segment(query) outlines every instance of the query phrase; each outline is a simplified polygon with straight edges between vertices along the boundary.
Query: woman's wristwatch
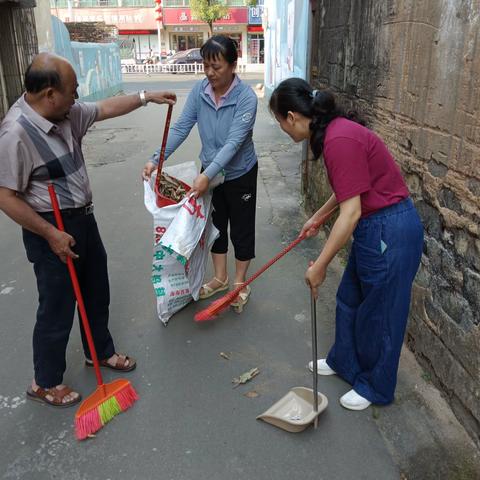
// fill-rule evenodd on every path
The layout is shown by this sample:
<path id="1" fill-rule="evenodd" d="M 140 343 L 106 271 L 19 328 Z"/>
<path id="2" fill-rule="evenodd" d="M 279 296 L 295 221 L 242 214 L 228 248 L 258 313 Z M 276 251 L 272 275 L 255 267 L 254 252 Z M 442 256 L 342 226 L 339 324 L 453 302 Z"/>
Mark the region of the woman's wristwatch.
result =
<path id="1" fill-rule="evenodd" d="M 142 90 L 138 92 L 142 106 L 146 107 L 148 102 L 147 102 L 145 94 L 146 93 L 145 90 Z"/>

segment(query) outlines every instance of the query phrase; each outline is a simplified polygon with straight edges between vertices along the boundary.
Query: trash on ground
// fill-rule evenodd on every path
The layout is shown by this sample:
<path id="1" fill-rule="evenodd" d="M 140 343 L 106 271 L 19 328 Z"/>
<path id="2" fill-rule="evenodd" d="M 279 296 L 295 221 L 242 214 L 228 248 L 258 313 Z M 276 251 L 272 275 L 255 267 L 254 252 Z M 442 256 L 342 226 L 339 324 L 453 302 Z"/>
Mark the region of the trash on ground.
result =
<path id="1" fill-rule="evenodd" d="M 259 369 L 255 367 L 248 371 L 242 374 L 238 377 L 233 379 L 231 383 L 234 383 L 234 388 L 240 385 L 240 384 L 244 384 L 251 380 L 252 379 L 260 373 Z"/>
<path id="2" fill-rule="evenodd" d="M 256 398 L 260 395 L 256 391 L 252 390 L 244 394 L 245 397 L 250 398 Z"/>
<path id="3" fill-rule="evenodd" d="M 230 360 L 230 358 L 228 354 L 224 352 L 220 352 L 219 356 L 220 355 L 223 358 L 227 360 Z"/>

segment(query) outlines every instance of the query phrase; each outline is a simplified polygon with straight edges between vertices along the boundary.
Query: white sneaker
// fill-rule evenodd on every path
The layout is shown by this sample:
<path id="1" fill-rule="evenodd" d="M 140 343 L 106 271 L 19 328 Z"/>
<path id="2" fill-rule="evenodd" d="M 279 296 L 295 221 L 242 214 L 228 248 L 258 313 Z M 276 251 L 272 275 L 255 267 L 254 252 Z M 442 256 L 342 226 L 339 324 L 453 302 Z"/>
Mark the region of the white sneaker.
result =
<path id="1" fill-rule="evenodd" d="M 359 411 L 359 410 L 363 410 L 367 408 L 371 405 L 370 401 L 360 395 L 352 389 L 340 398 L 340 402 L 343 407 L 347 409 Z"/>
<path id="2" fill-rule="evenodd" d="M 318 375 L 333 375 L 337 373 L 327 365 L 326 359 L 318 359 L 317 362 L 317 371 Z M 311 360 L 308 365 L 309 370 L 313 372 L 313 363 Z"/>

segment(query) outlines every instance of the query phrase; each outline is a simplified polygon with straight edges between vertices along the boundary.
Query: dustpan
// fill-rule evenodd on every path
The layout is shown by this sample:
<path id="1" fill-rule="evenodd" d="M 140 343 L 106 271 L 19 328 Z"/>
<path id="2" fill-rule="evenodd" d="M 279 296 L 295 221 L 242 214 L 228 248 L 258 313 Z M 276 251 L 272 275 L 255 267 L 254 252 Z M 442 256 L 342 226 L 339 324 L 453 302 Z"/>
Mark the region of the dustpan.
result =
<path id="1" fill-rule="evenodd" d="M 283 397 L 257 418 L 289 432 L 296 433 L 304 431 L 312 422 L 317 429 L 318 417 L 328 406 L 328 400 L 326 396 L 318 392 L 317 361 L 317 336 L 316 313 L 316 301 L 312 291 L 311 294 L 311 312 L 312 334 L 313 377 L 313 389 L 302 387 L 294 387 Z"/>

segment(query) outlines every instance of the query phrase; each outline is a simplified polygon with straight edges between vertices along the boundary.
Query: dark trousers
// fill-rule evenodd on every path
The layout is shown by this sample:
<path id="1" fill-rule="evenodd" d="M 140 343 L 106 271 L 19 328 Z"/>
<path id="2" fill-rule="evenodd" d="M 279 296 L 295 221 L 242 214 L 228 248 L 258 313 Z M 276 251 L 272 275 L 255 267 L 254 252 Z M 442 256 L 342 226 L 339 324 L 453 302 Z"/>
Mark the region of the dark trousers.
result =
<path id="1" fill-rule="evenodd" d="M 36 383 L 43 388 L 48 388 L 62 383 L 63 375 L 66 368 L 66 350 L 70 332 L 72 327 L 76 302 L 67 267 L 51 250 L 45 239 L 23 228 L 23 239 L 28 259 L 33 265 L 37 281 L 39 300 L 36 322 L 33 335 L 33 357 Z M 110 300 L 106 253 L 93 215 L 63 213 L 64 228 L 75 239 L 76 244 L 73 250 L 80 256 L 74 262 L 94 340 L 95 348 L 100 359 L 110 358 L 115 352 L 113 341 L 108 328 L 109 304 Z M 82 341 L 86 358 L 91 358 L 82 325 L 81 328 Z M 53 214 L 41 214 L 48 222 L 55 224 Z"/>
<path id="2" fill-rule="evenodd" d="M 230 226 L 230 236 L 234 249 L 236 259 L 242 261 L 252 260 L 255 256 L 255 226 L 257 185 L 258 163 L 250 171 L 238 178 L 225 182 L 214 189 L 212 200 L 214 209 L 212 217 L 213 223 L 221 234 L 214 243 L 211 249 L 212 253 L 225 254 L 228 250 L 228 226 Z"/>
<path id="3" fill-rule="evenodd" d="M 412 284 L 420 263 L 423 244 L 423 227 L 412 201 L 408 199 L 359 221 L 353 235 L 354 239 L 348 263 L 337 292 L 336 323 L 335 342 L 327 358 L 328 365 L 350 384 L 357 393 L 375 404 L 387 404 L 393 401 L 400 355 L 409 313 Z"/>

